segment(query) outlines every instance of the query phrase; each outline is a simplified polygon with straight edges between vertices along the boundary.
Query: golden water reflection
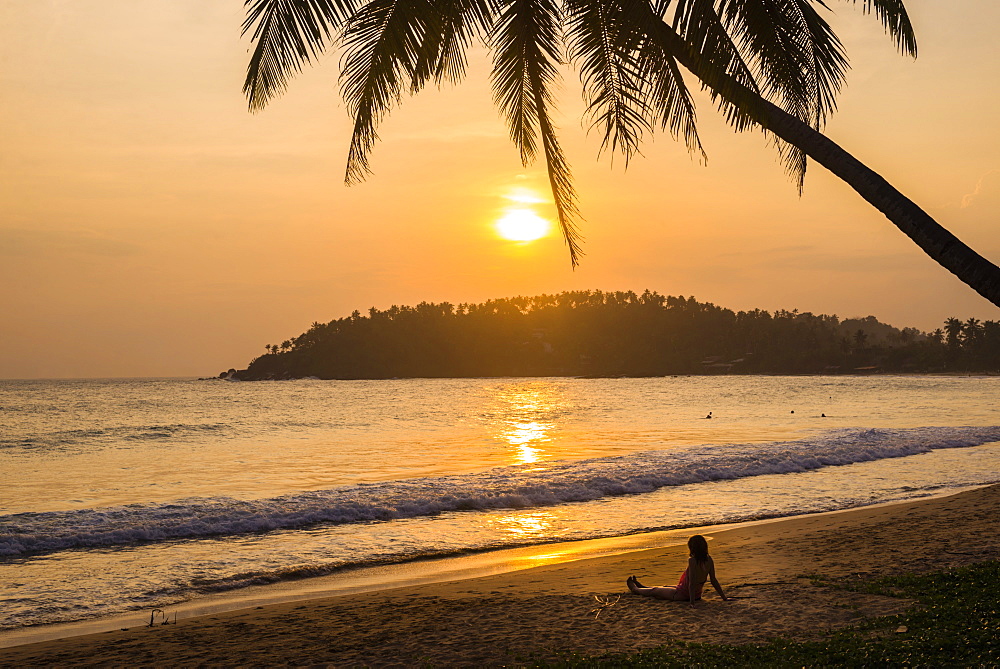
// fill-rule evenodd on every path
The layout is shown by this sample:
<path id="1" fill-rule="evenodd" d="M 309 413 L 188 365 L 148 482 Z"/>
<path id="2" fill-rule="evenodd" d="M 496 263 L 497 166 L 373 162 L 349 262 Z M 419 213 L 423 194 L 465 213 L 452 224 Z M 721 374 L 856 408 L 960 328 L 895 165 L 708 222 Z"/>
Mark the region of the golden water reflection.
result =
<path id="1" fill-rule="evenodd" d="M 546 440 L 548 431 L 552 429 L 552 425 L 547 423 L 532 422 L 528 423 L 519 423 L 512 426 L 505 436 L 506 440 L 512 445 L 521 446 L 534 441 L 539 441 Z"/>
<path id="2" fill-rule="evenodd" d="M 510 426 L 508 430 L 503 436 L 509 444 L 516 447 L 515 463 L 520 464 L 534 463 L 540 460 L 544 452 L 538 445 L 550 440 L 549 433 L 554 426 L 550 423 L 529 422 L 531 423 L 521 423 Z"/>
<path id="3" fill-rule="evenodd" d="M 554 440 L 556 429 L 555 418 L 565 412 L 567 403 L 561 389 L 555 384 L 548 382 L 506 384 L 495 389 L 489 424 L 490 429 L 498 440 L 505 442 L 511 447 L 511 464 L 530 464 L 540 462 L 548 456 L 546 445 Z"/>
<path id="4" fill-rule="evenodd" d="M 506 425 L 506 431 L 500 435 L 509 444 L 514 447 L 513 456 L 514 464 L 527 464 L 536 463 L 544 457 L 545 451 L 541 446 L 547 442 L 551 441 L 550 433 L 554 426 L 550 423 L 531 422 L 533 423 L 517 423 Z"/>
<path id="5" fill-rule="evenodd" d="M 547 537 L 556 517 L 553 513 L 546 511 L 531 511 L 529 512 L 513 512 L 501 515 L 490 521 L 495 531 L 517 540 L 527 540 Z"/>
<path id="6" fill-rule="evenodd" d="M 519 562 L 527 568 L 532 568 L 565 561 L 566 557 L 569 553 L 568 551 L 540 554 L 536 554 L 519 558 Z"/>
<path id="7" fill-rule="evenodd" d="M 543 452 L 539 449 L 521 445 L 518 448 L 517 456 L 520 464 L 525 464 L 537 462 L 540 458 L 540 453 Z"/>

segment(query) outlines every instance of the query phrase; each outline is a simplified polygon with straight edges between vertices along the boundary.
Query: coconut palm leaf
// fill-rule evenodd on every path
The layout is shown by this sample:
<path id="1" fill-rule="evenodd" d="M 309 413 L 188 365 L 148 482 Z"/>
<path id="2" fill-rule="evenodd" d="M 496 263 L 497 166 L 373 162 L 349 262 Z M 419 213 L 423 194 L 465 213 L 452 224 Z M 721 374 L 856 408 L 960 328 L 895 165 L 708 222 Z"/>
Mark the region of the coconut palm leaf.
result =
<path id="1" fill-rule="evenodd" d="M 687 43 L 686 49 L 712 65 L 714 69 L 726 74 L 725 82 L 733 81 L 744 87 L 759 93 L 759 89 L 753 73 L 722 23 L 716 10 L 714 0 L 677 0 L 672 5 L 670 0 L 659 0 L 661 6 L 654 7 L 652 12 L 639 13 L 635 20 L 642 22 L 644 30 L 649 37 L 652 51 L 650 59 L 663 58 L 676 65 L 676 55 L 672 51 L 673 39 L 679 37 Z M 714 87 L 707 87 L 714 100 L 734 128 L 741 131 L 754 126 L 753 118 L 746 114 L 742 105 L 734 104 L 730 101 L 737 98 L 735 90 L 724 96 Z M 752 100 L 747 100 L 744 104 L 752 104 Z"/>
<path id="2" fill-rule="evenodd" d="M 862 0 L 863 9 L 865 13 L 875 13 L 881 21 L 885 29 L 896 43 L 901 52 L 912 57 L 917 57 L 917 45 L 913 28 L 902 0 Z M 859 0 L 844 0 L 856 5 Z"/>
<path id="3" fill-rule="evenodd" d="M 839 91 L 847 66 L 842 46 L 826 22 L 807 0 L 678 0 L 673 6 L 673 26 L 676 33 L 689 43 L 688 52 L 717 69 L 728 70 L 727 79 L 737 74 L 736 83 L 746 87 L 752 80 L 760 93 L 803 121 L 818 129 L 835 105 L 835 95 Z M 753 115 L 731 100 L 732 96 L 712 87 L 713 96 L 737 131 L 754 126 Z M 787 169 L 801 191 L 806 167 L 805 156 L 800 150 L 772 137 Z"/>
<path id="4" fill-rule="evenodd" d="M 260 110 L 271 99 L 285 90 L 289 78 L 302 69 L 302 64 L 310 61 L 323 51 L 343 22 L 354 12 L 359 0 L 245 0 L 247 15 L 243 25 L 243 34 L 251 33 L 254 46 L 249 63 L 243 90 L 248 99 L 251 110 Z"/>
<path id="5" fill-rule="evenodd" d="M 715 13 L 713 0 L 658 0 L 652 5 L 646 0 L 620 0 L 630 26 L 643 35 L 641 50 L 644 78 L 651 82 L 650 103 L 662 129 L 669 130 L 676 139 L 683 139 L 689 151 L 700 153 L 704 161 L 705 155 L 697 133 L 695 106 L 678 64 L 679 51 L 711 63 L 714 71 L 725 73 L 712 87 L 703 84 L 730 123 L 740 131 L 755 126 L 753 116 L 746 112 L 747 107 L 760 101 L 754 76 Z M 752 96 L 741 98 L 747 90 L 754 91 Z M 734 90 L 722 90 L 728 86 Z"/>
<path id="6" fill-rule="evenodd" d="M 553 102 L 551 87 L 558 77 L 557 66 L 562 62 L 560 32 L 561 12 L 553 0 L 508 0 L 502 3 L 490 37 L 494 55 L 492 78 L 495 102 L 508 123 L 511 138 L 520 151 L 522 162 L 526 165 L 535 160 L 539 135 L 562 233 L 570 251 L 571 264 L 575 267 L 581 254 L 579 234 L 573 222 L 578 215 L 576 199 L 569 168 L 557 139 L 550 115 Z"/>
<path id="7" fill-rule="evenodd" d="M 637 151 L 644 134 L 652 129 L 650 121 L 651 111 L 648 101 L 650 79 L 645 79 L 640 56 L 641 37 L 625 20 L 620 3 L 615 0 L 567 0 L 565 6 L 570 58 L 579 68 L 588 115 L 593 126 L 603 125 L 602 149 L 621 151 L 627 161 Z"/>
<path id="8" fill-rule="evenodd" d="M 342 60 L 342 95 L 355 122 L 348 155 L 345 182 L 349 184 L 361 182 L 370 174 L 369 154 L 377 138 L 377 125 L 400 98 L 403 90 L 412 86 L 412 75 L 418 62 L 429 57 L 424 51 L 428 44 L 425 38 L 428 30 L 434 27 L 439 18 L 431 0 L 371 0 L 365 4 L 348 20 L 343 40 L 345 51 Z"/>
<path id="9" fill-rule="evenodd" d="M 719 0 L 718 9 L 720 17 L 727 31 L 732 34 L 744 57 L 753 69 L 763 95 L 797 118 L 815 127 L 818 116 L 812 91 L 816 77 L 810 44 L 801 15 L 794 1 L 774 0 Z M 807 164 L 805 157 L 799 149 L 781 142 L 775 142 L 783 163 L 801 191 Z"/>
<path id="10" fill-rule="evenodd" d="M 808 73 L 810 90 L 816 115 L 814 128 L 820 129 L 830 114 L 836 110 L 836 96 L 840 91 L 846 78 L 849 65 L 844 48 L 829 24 L 816 10 L 808 0 L 794 0 L 792 7 L 800 13 L 807 54 L 810 65 Z"/>
<path id="11" fill-rule="evenodd" d="M 647 0 L 616 0 L 616 7 L 621 16 L 618 20 L 621 25 L 623 49 L 636 48 L 634 56 L 639 79 L 642 83 L 643 105 L 651 125 L 658 124 L 662 130 L 669 131 L 674 138 L 683 141 L 688 151 L 699 153 L 704 161 L 705 155 L 697 132 L 695 107 L 690 93 L 675 59 L 651 37 L 651 33 L 663 25 L 662 16 L 670 0 L 661 0 L 663 7 L 652 7 Z"/>
<path id="12" fill-rule="evenodd" d="M 457 84 L 464 75 L 467 62 L 465 52 L 475 36 L 486 36 L 490 28 L 495 9 L 491 0 L 437 0 L 433 4 L 436 14 L 425 32 L 425 43 L 413 68 L 411 91 L 416 94 L 430 79 L 439 85 L 446 81 Z"/>
<path id="13" fill-rule="evenodd" d="M 836 95 L 841 89 L 848 67 L 848 63 L 842 45 L 827 22 L 821 17 L 807 0 L 793 0 L 786 6 L 797 19 L 800 38 L 806 60 L 806 67 L 801 76 L 807 95 L 807 117 L 799 117 L 817 130 L 821 129 L 829 115 L 836 109 Z M 784 159 L 786 169 L 795 182 L 799 193 L 803 193 L 807 162 L 805 151 L 795 145 L 776 140 L 780 154 Z"/>
<path id="14" fill-rule="evenodd" d="M 718 14 L 726 29 L 734 38 L 746 61 L 752 68 L 763 95 L 797 117 L 812 124 L 809 84 L 810 66 L 808 49 L 799 13 L 792 9 L 793 2 L 769 0 L 719 0 Z"/>

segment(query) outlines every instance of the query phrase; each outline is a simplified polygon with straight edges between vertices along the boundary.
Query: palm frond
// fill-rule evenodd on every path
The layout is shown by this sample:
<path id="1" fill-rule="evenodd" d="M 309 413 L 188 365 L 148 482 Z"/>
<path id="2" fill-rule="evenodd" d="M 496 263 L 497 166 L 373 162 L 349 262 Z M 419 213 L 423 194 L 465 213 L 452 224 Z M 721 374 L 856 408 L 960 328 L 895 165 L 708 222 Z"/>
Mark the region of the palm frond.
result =
<path id="1" fill-rule="evenodd" d="M 808 0 L 794 0 L 790 7 L 799 13 L 802 27 L 802 37 L 805 42 L 810 64 L 808 75 L 816 117 L 814 128 L 820 129 L 828 117 L 837 108 L 836 97 L 844 83 L 849 66 L 843 46 L 829 24 L 816 10 Z"/>
<path id="2" fill-rule="evenodd" d="M 874 12 L 880 19 L 884 27 L 894 41 L 901 52 L 915 58 L 917 54 L 917 45 L 914 31 L 904 4 L 903 0 L 862 0 L 863 10 L 866 13 Z M 848 0 L 853 4 L 857 4 L 858 0 Z"/>
<path id="3" fill-rule="evenodd" d="M 670 56 L 654 60 L 644 59 L 644 70 L 654 84 L 649 94 L 663 129 L 667 129 L 675 139 L 682 139 L 689 152 L 699 154 L 702 161 L 707 161 L 707 156 L 701 143 L 696 124 L 697 118 L 694 102 L 676 60 Z"/>
<path id="4" fill-rule="evenodd" d="M 841 43 L 828 24 L 816 11 L 808 0 L 792 0 L 785 5 L 798 28 L 799 41 L 808 66 L 800 74 L 808 95 L 806 116 L 799 118 L 817 130 L 821 129 L 828 117 L 836 108 L 836 96 L 843 84 L 849 65 Z M 789 173 L 802 195 L 807 166 L 806 154 L 798 147 L 775 138 L 775 143 Z M 824 0 L 817 0 L 822 6 Z"/>
<path id="5" fill-rule="evenodd" d="M 433 3 L 436 14 L 430 18 L 435 22 L 428 26 L 425 35 L 425 43 L 413 68 L 411 89 L 414 93 L 420 90 L 428 81 L 433 80 L 439 85 L 446 81 L 457 83 L 464 75 L 467 62 L 465 52 L 475 35 L 486 36 L 491 25 L 494 9 L 492 0 L 438 0 Z"/>
<path id="6" fill-rule="evenodd" d="M 736 44 L 721 37 L 726 32 L 711 0 L 678 0 L 673 17 L 676 28 L 662 19 L 647 20 L 645 27 L 654 46 L 665 54 L 664 62 L 682 63 L 698 77 L 736 129 L 743 130 L 752 127 L 760 127 L 777 146 L 782 160 L 793 177 L 799 177 L 799 187 L 805 166 L 804 155 L 793 146 L 783 143 L 759 123 L 765 116 L 767 103 L 756 83 L 756 79 L 742 55 L 734 51 Z M 808 98 L 804 94 L 798 98 L 802 101 L 800 113 L 807 116 Z M 688 31 L 694 38 L 693 43 L 682 36 L 680 31 Z M 799 81 L 800 90 L 807 91 L 809 86 Z"/>
<path id="7" fill-rule="evenodd" d="M 734 36 L 739 47 L 754 71 L 764 97 L 779 105 L 787 112 L 814 127 L 819 123 L 814 93 L 816 80 L 811 45 L 805 33 L 801 13 L 796 11 L 795 3 L 782 0 L 719 0 L 720 15 L 727 30 Z M 776 141 L 777 148 L 786 169 L 801 191 L 807 165 L 804 154 L 795 146 Z"/>
<path id="8" fill-rule="evenodd" d="M 659 50 L 676 66 L 676 56 L 664 42 L 665 37 L 668 43 L 671 37 L 680 36 L 686 43 L 689 52 L 727 76 L 710 89 L 711 97 L 726 117 L 727 121 L 739 132 L 754 126 L 752 117 L 746 113 L 745 105 L 734 103 L 740 98 L 736 90 L 729 90 L 730 81 L 759 93 L 758 85 L 749 66 L 723 25 L 714 5 L 714 0 L 678 0 L 671 6 L 670 0 L 660 0 L 662 6 L 655 8 L 660 25 L 653 26 L 652 35 L 660 33 L 659 38 L 654 40 Z M 673 28 L 663 25 L 663 21 L 669 20 Z M 667 10 L 672 10 L 672 18 L 667 16 Z M 749 105 L 751 99 L 744 102 Z"/>
<path id="9" fill-rule="evenodd" d="M 647 100 L 648 80 L 643 78 L 642 63 L 640 56 L 641 36 L 625 22 L 621 5 L 615 0 L 566 0 L 567 34 L 569 44 L 569 56 L 579 67 L 587 113 L 593 124 L 603 126 L 602 150 L 621 151 L 627 161 L 636 152 L 645 132 L 653 129 L 649 120 L 651 113 Z"/>
<path id="10" fill-rule="evenodd" d="M 571 265 L 574 269 L 578 264 L 583 253 L 582 246 L 582 237 L 576 225 L 579 214 L 576 195 L 570 170 L 545 107 L 544 93 L 536 89 L 537 105 L 541 111 L 538 117 L 546 163 L 548 178 L 556 207 L 559 225 L 570 254 Z"/>
<path id="11" fill-rule="evenodd" d="M 432 0 L 371 0 L 364 5 L 348 20 L 343 40 L 345 47 L 341 69 L 342 95 L 355 122 L 348 157 L 345 182 L 349 184 L 363 181 L 370 172 L 369 154 L 377 138 L 377 125 L 400 98 L 405 86 L 410 86 L 415 65 L 422 58 L 427 30 L 438 20 Z"/>
<path id="12" fill-rule="evenodd" d="M 689 90 L 683 78 L 674 55 L 661 44 L 656 32 L 668 28 L 662 19 L 664 7 L 651 7 L 647 0 L 617 0 L 627 48 L 635 44 L 638 78 L 644 85 L 641 92 L 644 97 L 643 102 L 651 121 L 660 125 L 662 130 L 668 130 L 675 139 L 682 140 L 689 152 L 698 153 L 703 161 L 706 157 L 697 132 L 695 107 Z"/>
<path id="13" fill-rule="evenodd" d="M 494 53 L 494 64 L 491 76 L 495 102 L 508 123 L 511 138 L 520 151 L 522 161 L 526 166 L 535 158 L 538 114 L 533 87 L 534 82 L 540 82 L 549 98 L 548 87 L 557 77 L 556 65 L 561 62 L 559 51 L 559 25 L 560 15 L 555 3 L 550 0 L 508 0 L 501 8 L 491 34 L 491 42 Z"/>
<path id="14" fill-rule="evenodd" d="M 799 14 L 791 9 L 792 3 L 785 0 L 718 0 L 718 14 L 726 30 L 732 35 L 745 60 L 751 67 L 765 97 L 781 103 L 801 120 L 809 116 L 810 98 L 808 80 L 804 75 L 810 68 L 810 57 L 808 46 L 802 39 L 802 25 Z"/>
<path id="15" fill-rule="evenodd" d="M 245 0 L 247 15 L 243 24 L 243 34 L 251 33 L 254 46 L 248 66 L 243 90 L 248 99 L 250 109 L 255 111 L 264 107 L 269 100 L 284 91 L 290 78 L 301 70 L 302 66 L 322 52 L 341 25 L 355 10 L 358 0 Z"/>
<path id="16" fill-rule="evenodd" d="M 558 142 L 550 116 L 553 100 L 551 88 L 558 76 L 557 66 L 560 62 L 560 10 L 553 0 L 508 0 L 501 5 L 491 36 L 494 59 L 492 78 L 495 102 L 508 123 L 511 138 L 519 150 L 523 164 L 528 164 L 535 159 L 540 134 L 550 185 L 564 238 L 569 248 L 572 266 L 577 266 L 581 254 L 580 237 L 573 221 L 578 215 L 575 190 L 572 185 L 570 170 Z"/>

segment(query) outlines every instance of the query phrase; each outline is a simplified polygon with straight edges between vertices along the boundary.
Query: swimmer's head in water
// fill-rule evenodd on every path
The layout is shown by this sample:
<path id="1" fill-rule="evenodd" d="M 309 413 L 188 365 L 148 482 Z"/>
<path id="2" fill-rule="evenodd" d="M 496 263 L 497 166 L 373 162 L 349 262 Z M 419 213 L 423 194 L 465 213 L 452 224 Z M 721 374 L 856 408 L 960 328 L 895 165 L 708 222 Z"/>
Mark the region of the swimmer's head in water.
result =
<path id="1" fill-rule="evenodd" d="M 688 539 L 688 546 L 691 556 L 695 558 L 698 562 L 706 562 L 709 556 L 708 549 L 708 543 L 704 536 L 700 535 L 694 535 Z"/>

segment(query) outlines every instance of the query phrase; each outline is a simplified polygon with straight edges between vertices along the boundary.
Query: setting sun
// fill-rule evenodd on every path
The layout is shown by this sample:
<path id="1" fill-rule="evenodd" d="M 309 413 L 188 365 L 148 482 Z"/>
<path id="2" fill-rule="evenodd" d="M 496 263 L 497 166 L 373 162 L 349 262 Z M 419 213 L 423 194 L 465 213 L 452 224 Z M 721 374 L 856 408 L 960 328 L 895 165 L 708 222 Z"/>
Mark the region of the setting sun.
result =
<path id="1" fill-rule="evenodd" d="M 507 211 L 497 222 L 496 227 L 499 235 L 505 239 L 513 241 L 531 241 L 539 239 L 547 235 L 550 230 L 550 223 L 530 209 L 515 209 Z"/>

